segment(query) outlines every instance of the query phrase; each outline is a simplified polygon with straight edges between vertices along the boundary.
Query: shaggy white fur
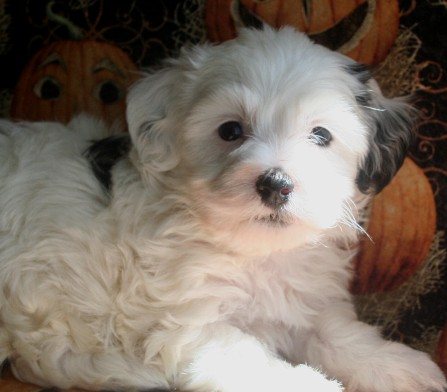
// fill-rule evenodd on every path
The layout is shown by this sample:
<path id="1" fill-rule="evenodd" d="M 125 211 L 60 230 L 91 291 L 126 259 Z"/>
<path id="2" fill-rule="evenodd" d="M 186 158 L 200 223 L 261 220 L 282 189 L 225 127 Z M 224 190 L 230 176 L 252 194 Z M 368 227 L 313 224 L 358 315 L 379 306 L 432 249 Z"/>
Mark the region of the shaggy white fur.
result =
<path id="1" fill-rule="evenodd" d="M 266 28 L 261 31 L 243 30 L 238 38 L 218 46 L 204 45 L 185 50 L 178 59 L 169 61 L 164 69 L 146 76 L 129 92 L 128 121 L 132 146 L 123 135 L 91 145 L 91 140 L 104 138 L 108 132 L 101 123 L 81 115 L 69 124 L 0 122 L 0 360 L 9 359 L 18 378 L 45 386 L 125 390 L 159 388 L 201 392 L 343 391 L 376 392 L 442 391 L 446 384 L 442 373 L 427 355 L 397 343 L 383 341 L 377 329 L 357 321 L 348 289 L 361 212 L 373 193 L 385 187 L 401 164 L 410 140 L 411 110 L 401 101 L 384 98 L 367 71 L 348 58 L 311 43 L 305 36 L 288 28 L 277 31 Z"/>

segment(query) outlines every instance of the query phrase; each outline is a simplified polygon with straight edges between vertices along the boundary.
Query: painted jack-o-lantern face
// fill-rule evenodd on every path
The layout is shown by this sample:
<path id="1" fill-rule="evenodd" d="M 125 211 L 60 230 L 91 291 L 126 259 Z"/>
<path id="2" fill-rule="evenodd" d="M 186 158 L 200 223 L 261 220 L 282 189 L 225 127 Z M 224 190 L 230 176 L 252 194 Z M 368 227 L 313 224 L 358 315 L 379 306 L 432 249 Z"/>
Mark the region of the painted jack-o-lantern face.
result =
<path id="1" fill-rule="evenodd" d="M 136 66 L 124 52 L 115 46 L 100 42 L 84 40 L 85 41 L 58 41 L 44 48 L 34 56 L 24 69 L 17 85 L 11 109 L 11 117 L 33 121 L 44 120 L 52 120 L 67 122 L 75 115 L 81 112 L 91 113 L 111 124 L 118 120 L 124 123 L 125 109 L 125 95 L 128 87 L 136 78 Z"/>
<path id="2" fill-rule="evenodd" d="M 238 27 L 251 26 L 259 27 L 263 22 L 275 27 L 290 25 L 307 34 L 316 42 L 346 54 L 358 61 L 367 64 L 376 63 L 384 59 L 394 42 L 398 33 L 399 19 L 398 0 L 207 0 L 206 15 L 207 29 L 210 39 L 219 42 L 236 37 Z"/>

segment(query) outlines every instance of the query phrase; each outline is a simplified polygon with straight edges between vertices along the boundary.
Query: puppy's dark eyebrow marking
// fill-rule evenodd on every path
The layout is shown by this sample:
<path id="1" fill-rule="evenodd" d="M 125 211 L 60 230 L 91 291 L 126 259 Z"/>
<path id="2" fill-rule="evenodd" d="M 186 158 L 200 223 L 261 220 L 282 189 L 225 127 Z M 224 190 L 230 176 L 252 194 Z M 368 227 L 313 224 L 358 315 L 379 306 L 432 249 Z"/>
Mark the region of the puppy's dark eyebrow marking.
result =
<path id="1" fill-rule="evenodd" d="M 95 176 L 107 192 L 111 190 L 112 180 L 111 171 L 113 167 L 123 156 L 127 155 L 130 150 L 131 144 L 130 136 L 126 134 L 127 135 L 117 135 L 108 137 L 97 141 L 93 141 L 89 148 L 83 153 L 89 162 Z"/>
<path id="2" fill-rule="evenodd" d="M 370 80 L 372 79 L 372 75 L 370 71 L 368 66 L 363 64 L 358 63 L 354 63 L 354 64 L 346 66 L 345 68 L 348 73 L 356 77 L 361 83 L 365 84 Z"/>
<path id="3" fill-rule="evenodd" d="M 371 100 L 371 96 L 369 87 L 367 86 L 367 82 L 372 79 L 372 75 L 367 65 L 356 63 L 346 66 L 345 69 L 348 73 L 356 78 L 361 84 L 365 85 L 365 88 L 359 91 L 355 92 L 355 98 L 358 105 L 363 106 L 368 106 Z"/>

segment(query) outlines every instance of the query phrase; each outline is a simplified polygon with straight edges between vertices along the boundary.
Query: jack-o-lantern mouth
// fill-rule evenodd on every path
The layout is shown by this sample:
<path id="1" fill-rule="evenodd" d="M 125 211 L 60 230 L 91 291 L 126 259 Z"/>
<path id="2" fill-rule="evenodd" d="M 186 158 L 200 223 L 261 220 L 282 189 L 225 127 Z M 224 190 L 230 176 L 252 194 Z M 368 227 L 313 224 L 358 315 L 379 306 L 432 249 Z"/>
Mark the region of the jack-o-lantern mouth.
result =
<path id="1" fill-rule="evenodd" d="M 334 50 L 345 50 L 351 47 L 353 41 L 360 41 L 369 29 L 367 25 L 371 24 L 372 20 L 371 16 L 375 8 L 375 1 L 371 0 L 359 5 L 354 9 L 345 17 L 330 27 L 324 30 L 315 32 L 307 32 L 314 42 L 322 45 Z M 261 28 L 265 22 L 261 18 L 245 7 L 241 0 L 234 0 L 231 7 L 231 13 L 237 27 L 248 27 Z M 307 1 L 303 1 L 304 13 L 309 19 L 311 8 Z"/>
<path id="2" fill-rule="evenodd" d="M 313 41 L 326 47 L 344 54 L 361 63 L 368 64 L 377 64 L 383 61 L 390 52 L 396 40 L 399 30 L 399 0 L 372 0 L 342 1 L 330 0 L 324 2 L 316 0 L 207 0 L 205 12 L 207 33 L 211 41 L 220 42 L 235 38 L 238 34 L 238 30 L 243 27 L 260 28 L 265 25 L 277 28 L 288 25 L 308 35 Z"/>

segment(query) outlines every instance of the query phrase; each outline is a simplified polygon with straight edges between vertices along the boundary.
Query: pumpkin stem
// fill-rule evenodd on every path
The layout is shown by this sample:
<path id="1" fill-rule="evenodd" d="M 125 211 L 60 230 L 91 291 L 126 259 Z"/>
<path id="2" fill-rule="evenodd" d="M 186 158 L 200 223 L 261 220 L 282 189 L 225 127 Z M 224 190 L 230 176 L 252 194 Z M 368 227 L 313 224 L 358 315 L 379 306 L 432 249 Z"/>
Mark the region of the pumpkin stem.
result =
<path id="1" fill-rule="evenodd" d="M 81 40 L 85 38 L 85 34 L 80 28 L 76 26 L 68 19 L 63 16 L 57 14 L 53 11 L 53 7 L 56 1 L 50 1 L 46 7 L 46 13 L 49 19 L 50 20 L 64 26 L 68 29 L 69 34 L 71 38 L 77 40 Z"/>

